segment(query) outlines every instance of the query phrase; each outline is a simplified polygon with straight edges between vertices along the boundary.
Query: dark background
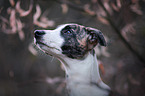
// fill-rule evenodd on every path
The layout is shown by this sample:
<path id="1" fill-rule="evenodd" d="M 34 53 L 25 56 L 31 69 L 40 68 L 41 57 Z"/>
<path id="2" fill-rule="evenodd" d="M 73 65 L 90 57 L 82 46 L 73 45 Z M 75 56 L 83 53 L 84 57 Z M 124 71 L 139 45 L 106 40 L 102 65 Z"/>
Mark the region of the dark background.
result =
<path id="1" fill-rule="evenodd" d="M 33 43 L 33 33 L 35 29 L 53 29 L 57 26 L 61 24 L 68 23 L 77 23 L 82 25 L 96 28 L 102 31 L 105 36 L 108 43 L 108 46 L 105 48 L 98 46 L 97 53 L 98 58 L 100 63 L 101 76 L 104 82 L 110 86 L 113 90 L 125 96 L 145 96 L 145 55 L 144 57 L 145 51 L 145 0 L 20 0 L 20 8 L 23 9 L 21 12 L 15 7 L 19 0 L 0 0 L 0 96 L 64 96 L 64 85 L 65 87 L 64 78 L 64 72 L 61 67 L 60 62 L 55 58 L 46 55 L 42 52 L 36 48 L 36 47 Z M 41 9 L 41 14 L 38 19 L 39 20 L 34 20 L 35 16 L 40 14 L 36 9 L 37 3 Z M 30 12 L 25 15 L 20 15 L 29 10 L 30 7 Z M 13 30 L 15 26 L 17 30 Z M 22 24 L 24 26 L 19 26 Z"/>

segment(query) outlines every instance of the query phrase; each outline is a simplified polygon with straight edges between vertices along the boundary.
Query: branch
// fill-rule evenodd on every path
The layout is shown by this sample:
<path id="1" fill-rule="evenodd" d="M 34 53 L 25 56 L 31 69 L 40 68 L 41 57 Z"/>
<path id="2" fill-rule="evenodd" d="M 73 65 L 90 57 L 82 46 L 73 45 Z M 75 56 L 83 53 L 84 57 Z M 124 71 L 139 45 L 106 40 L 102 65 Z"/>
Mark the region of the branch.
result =
<path id="1" fill-rule="evenodd" d="M 52 0 L 54 1 L 61 4 L 66 4 L 70 7 L 76 10 L 86 12 L 83 10 L 85 9 L 79 6 L 76 6 L 76 5 L 68 1 L 64 0 Z"/>
<path id="2" fill-rule="evenodd" d="M 81 6 L 76 6 L 76 4 L 74 4 L 68 1 L 64 0 L 52 0 L 54 1 L 61 4 L 66 4 L 71 8 L 75 9 L 75 10 L 87 13 L 90 15 L 94 17 L 98 15 L 94 14 L 96 13 L 90 12 L 92 10 L 88 10 Z M 90 14 L 90 13 L 91 13 L 92 14 Z"/>
<path id="3" fill-rule="evenodd" d="M 111 17 L 109 13 L 106 9 L 101 1 L 102 0 L 98 0 L 99 3 L 107 15 L 106 19 L 107 19 L 111 26 L 111 27 L 115 30 L 113 31 L 117 33 L 119 37 L 125 45 L 138 59 L 143 63 L 144 63 L 143 65 L 144 67 L 145 65 L 144 66 L 145 62 L 145 61 L 139 53 L 134 49 L 133 48 L 126 40 L 122 35 L 121 32 L 111 19 Z"/>
<path id="4" fill-rule="evenodd" d="M 107 15 L 107 17 L 102 17 L 106 19 L 107 19 L 107 20 L 113 29 L 115 33 L 116 32 L 119 37 L 125 45 L 139 60 L 143 63 L 144 63 L 143 65 L 144 67 L 145 65 L 144 66 L 145 62 L 145 61 L 139 53 L 134 49 L 133 48 L 129 43 L 129 42 L 126 41 L 126 40 L 122 35 L 120 31 L 113 21 L 112 22 L 111 17 L 109 13 L 104 6 L 101 0 L 98 0 L 99 5 L 101 6 Z M 70 2 L 62 0 L 53 0 L 56 1 L 58 3 L 62 4 L 66 4 L 70 7 L 78 11 L 79 11 L 83 12 L 88 13 L 83 7 L 77 6 L 75 6 L 77 5 Z M 95 17 L 98 15 L 95 14 L 90 16 Z"/>

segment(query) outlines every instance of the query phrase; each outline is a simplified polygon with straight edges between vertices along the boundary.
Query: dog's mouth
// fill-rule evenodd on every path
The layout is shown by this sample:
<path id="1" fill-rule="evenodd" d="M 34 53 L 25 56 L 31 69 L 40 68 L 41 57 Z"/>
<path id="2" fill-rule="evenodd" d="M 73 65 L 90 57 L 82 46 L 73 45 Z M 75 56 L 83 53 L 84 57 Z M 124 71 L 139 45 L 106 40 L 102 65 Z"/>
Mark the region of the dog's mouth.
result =
<path id="1" fill-rule="evenodd" d="M 49 48 L 50 49 L 54 49 L 60 51 L 60 50 L 54 47 L 49 46 L 46 44 L 42 42 L 38 41 L 36 41 L 36 46 L 38 44 L 41 48 L 41 46 L 45 46 Z"/>

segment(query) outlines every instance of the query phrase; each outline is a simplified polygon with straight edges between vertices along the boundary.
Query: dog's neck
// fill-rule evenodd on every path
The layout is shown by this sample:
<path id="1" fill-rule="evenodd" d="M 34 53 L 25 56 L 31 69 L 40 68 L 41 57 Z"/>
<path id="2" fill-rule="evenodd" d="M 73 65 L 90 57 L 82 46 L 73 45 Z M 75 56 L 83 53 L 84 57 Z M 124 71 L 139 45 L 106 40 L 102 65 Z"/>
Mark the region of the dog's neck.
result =
<path id="1" fill-rule="evenodd" d="M 90 87 L 92 83 L 93 84 L 96 84 L 99 90 L 101 89 L 99 88 L 104 89 L 109 89 L 109 88 L 106 84 L 105 85 L 102 81 L 100 77 L 98 65 L 96 56 L 94 56 L 90 53 L 88 53 L 86 57 L 84 58 L 86 59 L 80 60 L 67 58 L 63 58 L 63 60 L 61 60 L 64 64 L 65 69 L 66 73 L 67 77 L 66 75 L 67 81 L 67 86 L 71 91 L 75 88 L 77 89 L 75 86 L 76 85 L 80 86 L 81 85 L 85 85 L 85 87 Z M 79 92 L 79 93 L 76 92 L 74 96 L 76 95 L 77 96 L 86 96 L 84 95 L 79 95 L 80 91 Z M 106 92 L 102 95 L 104 96 L 108 96 L 107 95 L 103 95 L 107 93 Z M 100 92 L 105 92 L 103 91 L 98 91 Z M 77 90 L 82 90 L 80 89 L 78 88 L 79 89 Z M 98 95 L 93 95 L 96 96 Z M 71 96 L 73 96 L 72 94 Z M 102 96 L 101 94 L 100 96 Z"/>
<path id="2" fill-rule="evenodd" d="M 96 56 L 91 55 L 93 54 L 88 53 L 85 59 L 81 60 L 76 59 L 64 58 L 62 59 L 64 60 L 63 63 L 64 63 L 67 76 L 67 78 L 71 80 L 71 81 L 75 81 L 87 83 L 96 80 L 94 81 L 99 81 L 100 79 L 99 71 L 97 61 Z"/>

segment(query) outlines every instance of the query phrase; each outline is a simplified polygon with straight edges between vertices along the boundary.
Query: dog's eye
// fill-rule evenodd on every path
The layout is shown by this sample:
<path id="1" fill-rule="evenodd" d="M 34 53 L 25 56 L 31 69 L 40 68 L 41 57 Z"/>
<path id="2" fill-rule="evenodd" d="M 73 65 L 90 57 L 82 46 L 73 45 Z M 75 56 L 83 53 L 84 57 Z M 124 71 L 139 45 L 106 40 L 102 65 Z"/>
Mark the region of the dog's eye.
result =
<path id="1" fill-rule="evenodd" d="M 71 30 L 67 30 L 63 32 L 66 34 L 71 34 L 72 33 Z"/>

